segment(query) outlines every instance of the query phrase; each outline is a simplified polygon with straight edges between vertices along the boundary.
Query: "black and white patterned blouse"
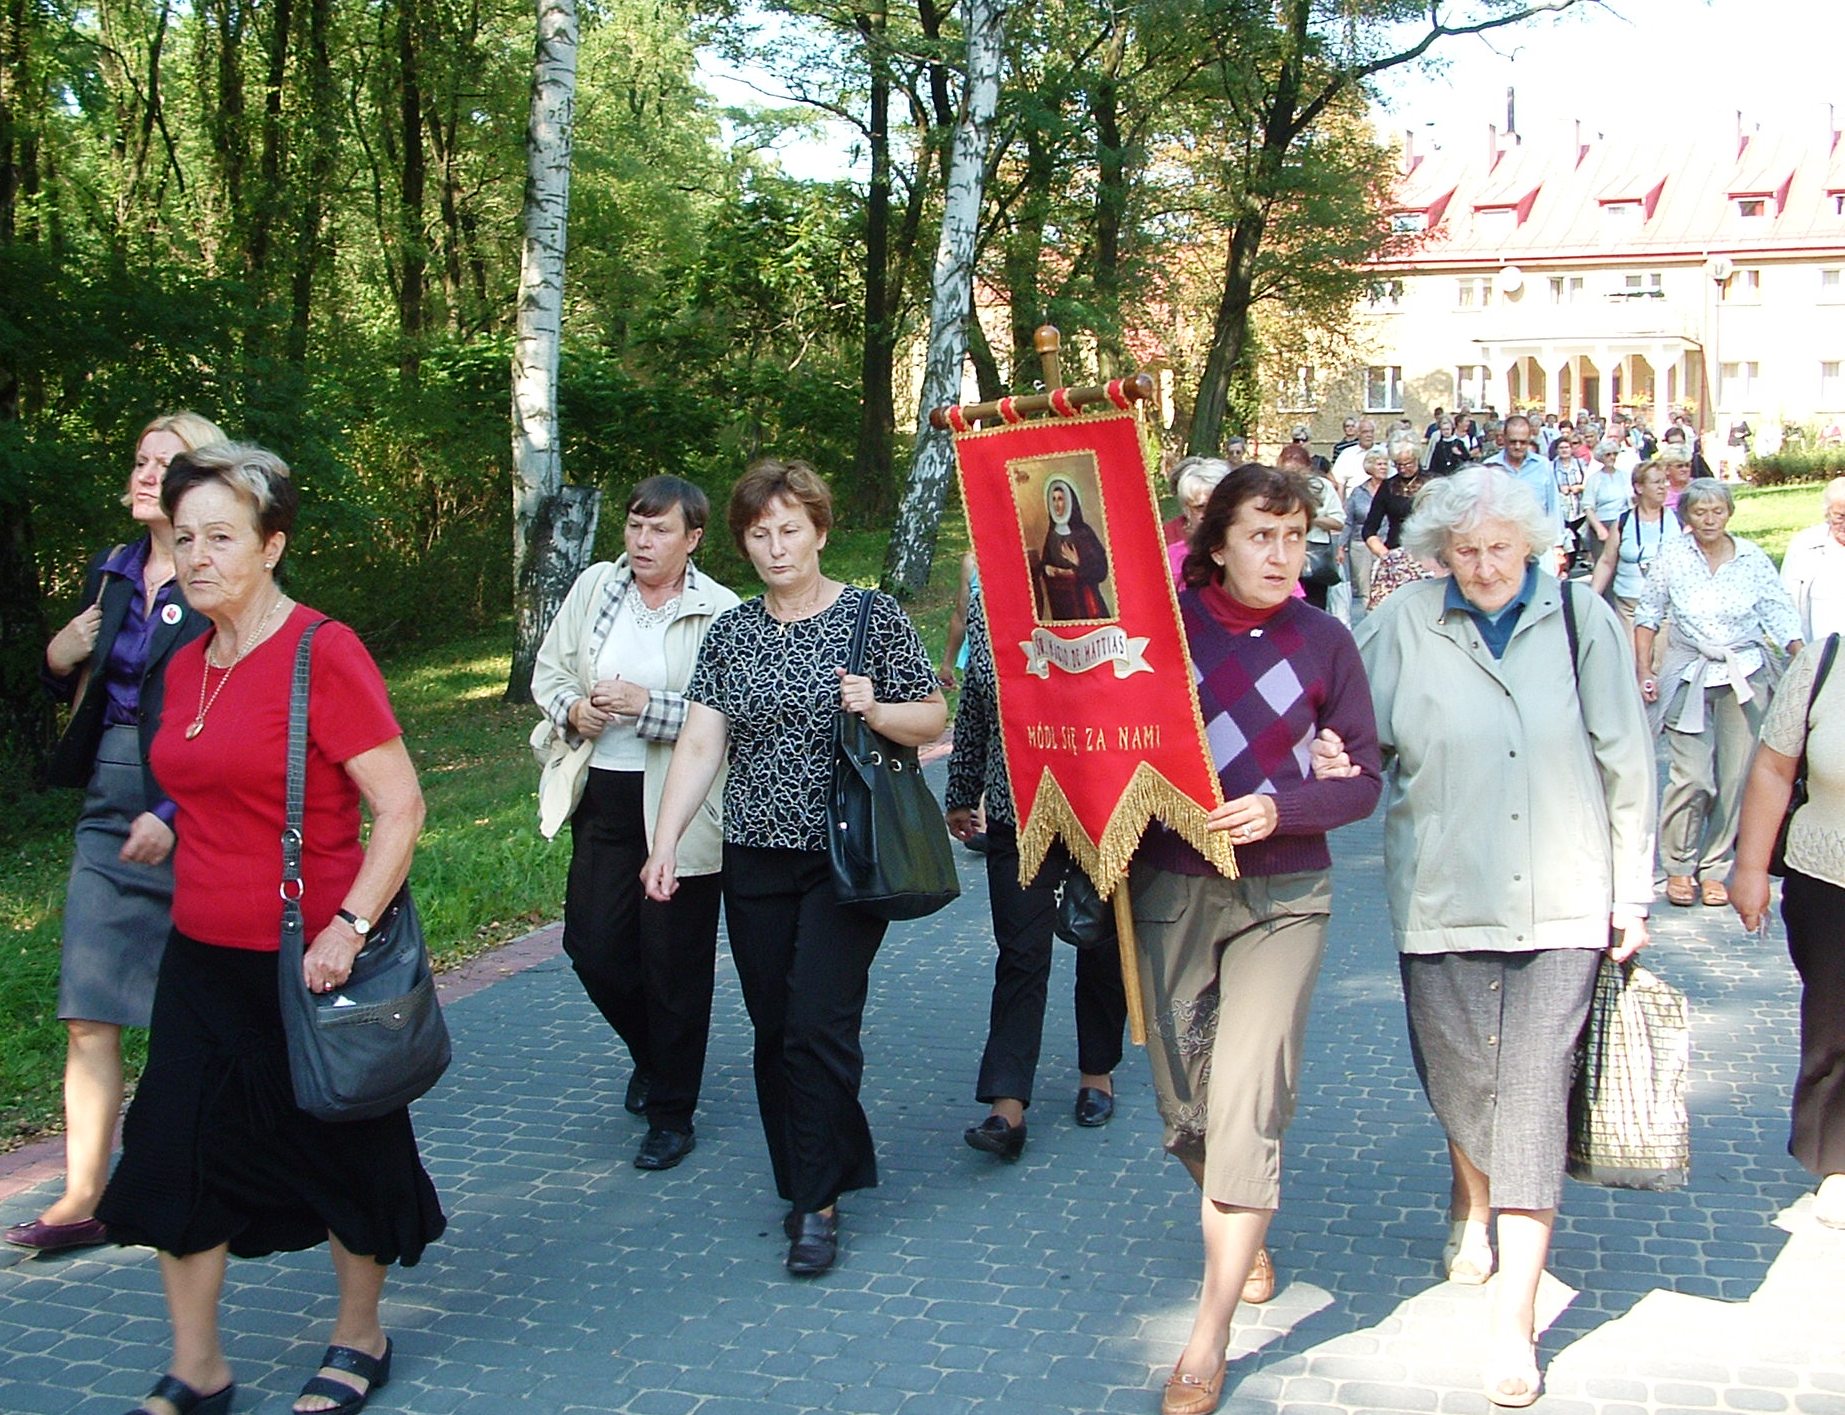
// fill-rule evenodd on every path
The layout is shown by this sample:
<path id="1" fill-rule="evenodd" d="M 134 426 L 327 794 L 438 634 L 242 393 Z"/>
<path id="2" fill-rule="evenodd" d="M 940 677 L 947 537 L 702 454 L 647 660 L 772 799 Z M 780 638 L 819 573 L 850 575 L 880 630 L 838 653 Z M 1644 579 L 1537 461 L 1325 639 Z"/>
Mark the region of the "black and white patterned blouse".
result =
<path id="1" fill-rule="evenodd" d="M 826 797 L 832 771 L 834 723 L 840 700 L 838 667 L 845 667 L 861 595 L 875 594 L 867 634 L 865 667 L 880 702 L 915 702 L 928 698 L 939 686 L 917 632 L 894 598 L 848 585 L 830 607 L 807 619 L 784 624 L 769 615 L 760 596 L 720 615 L 711 625 L 685 693 L 686 698 L 723 713 L 729 724 L 729 772 L 723 797 L 725 842 L 749 847 L 825 850 L 827 837 Z"/>

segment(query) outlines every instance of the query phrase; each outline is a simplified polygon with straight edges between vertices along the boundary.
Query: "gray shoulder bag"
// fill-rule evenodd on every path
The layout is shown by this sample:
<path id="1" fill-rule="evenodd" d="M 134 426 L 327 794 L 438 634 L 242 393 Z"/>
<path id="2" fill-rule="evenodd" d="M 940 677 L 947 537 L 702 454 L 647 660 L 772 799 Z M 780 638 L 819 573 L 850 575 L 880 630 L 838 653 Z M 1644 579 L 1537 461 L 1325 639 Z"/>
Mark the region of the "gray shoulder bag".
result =
<path id="1" fill-rule="evenodd" d="M 409 1104 L 432 1087 L 449 1065 L 451 1050 L 416 909 L 407 882 L 370 931 L 345 983 L 329 994 L 310 993 L 303 976 L 305 946 L 301 882 L 311 642 L 323 619 L 305 628 L 296 651 L 290 702 L 282 887 L 283 905 L 278 987 L 294 1096 L 298 1108 L 323 1121 L 346 1121 L 376 1117 Z"/>

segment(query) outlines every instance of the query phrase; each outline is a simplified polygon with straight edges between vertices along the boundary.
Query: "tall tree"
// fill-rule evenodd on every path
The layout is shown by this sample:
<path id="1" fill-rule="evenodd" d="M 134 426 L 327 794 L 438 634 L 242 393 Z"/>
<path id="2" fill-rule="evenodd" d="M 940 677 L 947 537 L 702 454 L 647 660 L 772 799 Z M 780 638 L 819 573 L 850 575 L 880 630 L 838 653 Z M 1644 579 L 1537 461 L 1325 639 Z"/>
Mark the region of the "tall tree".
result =
<path id="1" fill-rule="evenodd" d="M 1276 210 L 1298 190 L 1300 147 L 1332 107 L 1380 74 L 1413 64 L 1445 38 L 1484 33 L 1602 0 L 1555 0 L 1523 5 L 1513 0 L 1467 0 L 1451 5 L 1438 0 L 1354 0 L 1331 11 L 1314 0 L 1282 0 L 1270 14 L 1208 0 L 1198 15 L 1206 29 L 1198 40 L 1212 58 L 1202 72 L 1217 76 L 1232 103 L 1246 93 L 1254 151 L 1226 240 L 1221 284 L 1208 354 L 1198 384 L 1187 445 L 1190 452 L 1210 454 L 1219 450 L 1233 381 L 1245 367 L 1265 241 Z M 1394 43 L 1403 25 L 1421 22 L 1421 33 L 1409 44 Z"/>
<path id="2" fill-rule="evenodd" d="M 884 584 L 894 593 L 907 597 L 926 585 L 932 564 L 937 529 L 953 465 L 951 435 L 930 425 L 929 412 L 935 406 L 959 401 L 984 186 L 1004 48 L 1005 0 L 967 0 L 964 21 L 967 49 L 966 87 L 955 132 L 934 267 L 929 340 L 912 466 L 887 551 Z"/>
<path id="3" fill-rule="evenodd" d="M 575 0 L 538 0 L 537 31 L 527 145 L 528 167 L 516 333 L 511 375 L 514 477 L 514 584 L 515 642 L 506 696 L 509 701 L 529 701 L 531 673 L 544 633 L 573 580 L 586 565 L 593 546 L 601 492 L 595 488 L 564 486 L 557 419 L 557 382 L 560 352 L 579 33 Z"/>

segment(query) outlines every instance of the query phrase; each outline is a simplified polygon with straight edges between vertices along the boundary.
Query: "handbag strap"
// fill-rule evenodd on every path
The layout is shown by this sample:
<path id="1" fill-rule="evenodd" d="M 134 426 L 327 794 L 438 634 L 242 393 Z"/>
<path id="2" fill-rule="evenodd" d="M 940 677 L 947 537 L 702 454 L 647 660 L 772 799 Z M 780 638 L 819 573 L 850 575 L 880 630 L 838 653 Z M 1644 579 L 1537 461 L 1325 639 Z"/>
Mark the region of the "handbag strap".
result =
<path id="1" fill-rule="evenodd" d="M 300 933 L 301 868 L 303 841 L 302 827 L 305 797 L 305 781 L 308 740 L 308 713 L 312 638 L 326 620 L 322 618 L 307 625 L 298 642 L 292 676 L 287 747 L 284 828 L 281 837 L 283 866 L 281 892 L 284 904 L 284 933 Z"/>
<path id="2" fill-rule="evenodd" d="M 1811 715 L 1813 707 L 1830 671 L 1837 653 L 1840 635 L 1834 633 L 1826 637 L 1809 695 L 1803 720 L 1804 726 L 1801 751 L 1796 770 L 1795 779 L 1804 782 L 1808 772 L 1808 756 L 1807 741 L 1811 731 Z"/>
<path id="3" fill-rule="evenodd" d="M 876 591 L 861 589 L 854 627 L 848 652 L 847 672 L 854 676 L 863 676 L 868 629 Z"/>

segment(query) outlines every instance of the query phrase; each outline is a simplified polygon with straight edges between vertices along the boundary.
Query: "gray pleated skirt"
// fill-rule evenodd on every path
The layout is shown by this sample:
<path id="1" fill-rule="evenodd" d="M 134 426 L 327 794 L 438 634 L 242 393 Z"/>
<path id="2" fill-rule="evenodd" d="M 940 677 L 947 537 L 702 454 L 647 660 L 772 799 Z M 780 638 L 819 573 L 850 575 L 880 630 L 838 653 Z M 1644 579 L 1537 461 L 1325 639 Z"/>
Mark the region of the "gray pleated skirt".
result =
<path id="1" fill-rule="evenodd" d="M 158 866 L 125 863 L 118 857 L 132 821 L 147 808 L 137 732 L 133 726 L 115 726 L 104 731 L 77 827 L 64 916 L 58 1006 L 58 1018 L 144 1027 L 148 1024 L 163 949 L 171 926 L 172 869 L 170 860 Z"/>
<path id="2" fill-rule="evenodd" d="M 1498 953 L 1405 954 L 1400 959 L 1414 1063 L 1426 1094 L 1448 1137 L 1489 1180 L 1494 1208 L 1545 1209 L 1557 1206 L 1563 1186 L 1567 1131 L 1567 1105 L 1575 1047 L 1587 1017 L 1601 950 L 1585 948 Z"/>

